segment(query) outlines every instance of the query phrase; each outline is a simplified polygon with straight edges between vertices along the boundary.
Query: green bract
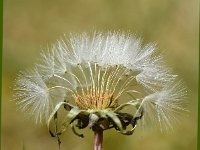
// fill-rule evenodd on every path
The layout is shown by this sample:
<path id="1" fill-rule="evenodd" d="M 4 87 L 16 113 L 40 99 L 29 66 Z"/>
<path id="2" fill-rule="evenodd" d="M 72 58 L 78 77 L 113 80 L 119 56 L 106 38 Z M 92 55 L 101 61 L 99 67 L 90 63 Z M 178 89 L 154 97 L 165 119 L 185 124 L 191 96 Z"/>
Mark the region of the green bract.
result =
<path id="1" fill-rule="evenodd" d="M 139 111 L 139 116 L 133 116 L 132 114 L 126 113 L 121 112 L 122 109 L 127 106 L 130 105 L 136 107 L 140 106 L 135 102 L 133 103 L 129 102 L 121 105 L 114 109 L 92 110 L 93 109 L 83 110 L 79 109 L 77 106 L 73 106 L 70 104 L 66 102 L 61 102 L 56 105 L 56 106 L 54 110 L 50 116 L 47 123 L 48 125 L 48 129 L 51 135 L 51 136 L 59 138 L 58 139 L 58 141 L 60 141 L 59 136 L 70 126 L 75 134 L 80 137 L 84 137 L 83 134 L 80 134 L 76 132 L 75 128 L 82 129 L 86 128 L 87 127 L 91 128 L 93 131 L 104 130 L 114 128 L 120 133 L 125 135 L 129 135 L 133 134 L 135 128 L 137 123 L 137 120 L 141 119 L 143 115 L 143 111 L 142 107 L 138 109 Z M 64 119 L 61 126 L 58 130 L 57 125 L 58 111 L 62 106 L 68 113 L 65 120 Z M 50 124 L 54 124 L 54 133 L 50 128 Z M 131 130 L 127 130 L 127 126 L 130 126 L 128 125 L 132 125 L 132 129 Z"/>

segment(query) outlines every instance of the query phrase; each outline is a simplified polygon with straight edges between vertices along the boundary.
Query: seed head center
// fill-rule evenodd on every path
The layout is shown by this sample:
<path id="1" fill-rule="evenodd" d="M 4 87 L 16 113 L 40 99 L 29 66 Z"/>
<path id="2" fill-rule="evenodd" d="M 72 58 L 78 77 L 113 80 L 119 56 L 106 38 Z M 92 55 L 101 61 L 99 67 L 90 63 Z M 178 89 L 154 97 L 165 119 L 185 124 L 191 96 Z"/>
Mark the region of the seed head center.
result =
<path id="1" fill-rule="evenodd" d="M 100 110 L 108 108 L 115 108 L 117 105 L 117 100 L 114 100 L 113 97 L 113 93 L 106 92 L 102 92 L 98 93 L 91 92 L 85 95 L 76 95 L 75 98 L 75 102 L 78 107 L 82 109 L 91 109 Z"/>

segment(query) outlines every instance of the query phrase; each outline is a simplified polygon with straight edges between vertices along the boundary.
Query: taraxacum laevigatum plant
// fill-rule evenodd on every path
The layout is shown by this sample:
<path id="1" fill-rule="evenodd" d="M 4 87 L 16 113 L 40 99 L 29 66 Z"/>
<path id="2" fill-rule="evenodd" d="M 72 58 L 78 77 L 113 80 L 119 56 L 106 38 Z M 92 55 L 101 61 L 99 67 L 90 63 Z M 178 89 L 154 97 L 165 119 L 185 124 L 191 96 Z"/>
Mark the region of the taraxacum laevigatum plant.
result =
<path id="1" fill-rule="evenodd" d="M 60 136 L 69 126 L 77 136 L 84 137 L 76 129 L 83 129 L 87 127 L 93 130 L 95 134 L 94 145 L 95 150 L 102 150 L 103 131 L 114 128 L 118 132 L 125 135 L 131 135 L 134 131 L 139 120 L 143 122 L 148 120 L 153 121 L 157 121 L 162 129 L 172 128 L 172 122 L 177 120 L 175 115 L 185 110 L 182 106 L 183 99 L 185 95 L 185 89 L 181 82 L 177 80 L 177 75 L 173 75 L 170 70 L 165 64 L 161 55 L 158 53 L 154 43 L 150 43 L 146 45 L 142 45 L 141 39 L 136 38 L 130 34 L 118 32 L 112 32 L 104 33 L 96 32 L 93 34 L 86 33 L 78 34 L 70 34 L 68 39 L 65 37 L 59 40 L 50 48 L 46 52 L 42 52 L 40 62 L 31 70 L 20 72 L 16 80 L 14 98 L 20 109 L 31 115 L 35 116 L 36 122 L 46 121 L 50 133 L 52 137 L 56 137 L 60 146 Z M 67 112 L 65 118 L 58 123 L 60 108 Z M 134 113 L 126 112 L 124 108 L 130 106 Z"/>

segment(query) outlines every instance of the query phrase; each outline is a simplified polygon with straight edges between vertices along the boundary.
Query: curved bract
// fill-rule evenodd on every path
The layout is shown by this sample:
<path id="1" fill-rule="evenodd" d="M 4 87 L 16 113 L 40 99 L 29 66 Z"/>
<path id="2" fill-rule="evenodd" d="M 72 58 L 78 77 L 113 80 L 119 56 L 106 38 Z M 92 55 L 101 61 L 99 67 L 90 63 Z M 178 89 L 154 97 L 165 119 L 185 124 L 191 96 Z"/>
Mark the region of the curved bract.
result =
<path id="1" fill-rule="evenodd" d="M 104 130 L 114 128 L 120 133 L 125 135 L 129 135 L 133 134 L 134 131 L 138 120 L 142 118 L 143 114 L 143 110 L 141 107 L 139 116 L 133 116 L 132 114 L 119 112 L 118 110 L 113 111 L 109 109 L 97 110 L 89 110 L 91 109 L 85 110 L 81 110 L 77 107 L 71 105 L 66 102 L 61 102 L 56 105 L 55 109 L 50 116 L 47 125 L 48 125 L 48 129 L 52 137 L 57 137 L 59 142 L 60 142 L 59 136 L 66 130 L 68 126 L 70 126 L 75 134 L 80 137 L 84 137 L 83 134 L 80 134 L 76 132 L 75 128 L 82 129 L 83 129 L 89 126 L 93 131 Z M 57 124 L 58 112 L 62 105 L 67 111 L 69 111 L 67 115 L 66 114 L 66 118 L 61 125 L 60 129 L 57 128 Z M 54 134 L 50 128 L 50 124 L 53 123 L 55 128 L 52 130 L 56 132 Z M 132 129 L 131 130 L 127 130 L 127 126 L 130 126 L 128 125 L 132 125 Z"/>

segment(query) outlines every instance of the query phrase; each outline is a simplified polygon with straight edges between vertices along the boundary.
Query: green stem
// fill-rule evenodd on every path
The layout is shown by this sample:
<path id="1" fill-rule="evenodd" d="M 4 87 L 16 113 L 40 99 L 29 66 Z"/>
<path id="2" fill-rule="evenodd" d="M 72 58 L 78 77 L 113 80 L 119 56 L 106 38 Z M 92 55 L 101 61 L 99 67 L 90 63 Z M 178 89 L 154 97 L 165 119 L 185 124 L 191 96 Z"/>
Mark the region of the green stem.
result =
<path id="1" fill-rule="evenodd" d="M 103 138 L 103 130 L 98 130 L 100 131 L 95 131 L 94 136 L 94 150 L 102 150 Z"/>

